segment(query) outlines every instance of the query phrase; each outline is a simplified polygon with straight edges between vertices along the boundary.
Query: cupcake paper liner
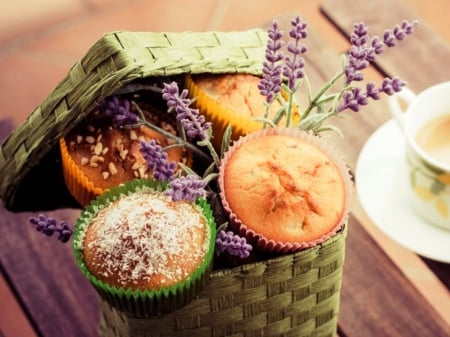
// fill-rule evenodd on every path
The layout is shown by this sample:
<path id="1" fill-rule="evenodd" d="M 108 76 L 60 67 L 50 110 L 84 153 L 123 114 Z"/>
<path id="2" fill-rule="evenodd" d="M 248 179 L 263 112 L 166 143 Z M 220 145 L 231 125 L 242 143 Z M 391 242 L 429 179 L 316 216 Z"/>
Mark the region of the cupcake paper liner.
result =
<path id="1" fill-rule="evenodd" d="M 210 243 L 204 260 L 186 280 L 164 288 L 146 290 L 118 288 L 110 285 L 98 279 L 90 273 L 83 260 L 83 250 L 84 232 L 95 215 L 108 204 L 122 196 L 141 191 L 163 191 L 167 184 L 152 180 L 141 179 L 131 181 L 127 183 L 110 189 L 99 196 L 84 209 L 76 223 L 74 231 L 73 247 L 76 263 L 80 269 L 97 291 L 101 297 L 117 309 L 135 317 L 158 317 L 174 311 L 184 306 L 193 300 L 208 280 L 212 268 L 215 244 L 216 226 L 210 206 L 202 197 L 196 201 L 206 219 L 210 234 Z"/>
<path id="2" fill-rule="evenodd" d="M 250 243 L 259 250 L 271 253 L 290 253 L 318 245 L 327 240 L 334 235 L 346 224 L 350 210 L 353 197 L 353 190 L 352 183 L 348 168 L 343 160 L 333 148 L 329 144 L 319 137 L 307 133 L 299 129 L 291 128 L 267 128 L 249 134 L 236 141 L 224 155 L 219 172 L 219 179 L 220 196 L 224 210 L 227 212 L 230 218 L 230 225 L 235 232 L 242 236 L 245 236 Z M 261 234 L 248 227 L 239 218 L 233 211 L 227 200 L 223 187 L 224 185 L 224 170 L 228 161 L 232 156 L 235 151 L 248 141 L 267 135 L 286 135 L 302 139 L 315 146 L 328 156 L 338 169 L 343 181 L 345 193 L 344 208 L 341 217 L 334 227 L 327 233 L 318 238 L 309 241 L 289 242 L 276 241 L 265 237 Z"/>
<path id="3" fill-rule="evenodd" d="M 89 180 L 84 174 L 69 154 L 66 142 L 65 142 L 64 138 L 60 138 L 60 146 L 62 165 L 63 174 L 64 178 L 67 188 L 71 194 L 77 201 L 83 207 L 87 205 L 98 196 L 103 193 L 103 189 L 94 186 L 93 182 L 89 181 Z"/>

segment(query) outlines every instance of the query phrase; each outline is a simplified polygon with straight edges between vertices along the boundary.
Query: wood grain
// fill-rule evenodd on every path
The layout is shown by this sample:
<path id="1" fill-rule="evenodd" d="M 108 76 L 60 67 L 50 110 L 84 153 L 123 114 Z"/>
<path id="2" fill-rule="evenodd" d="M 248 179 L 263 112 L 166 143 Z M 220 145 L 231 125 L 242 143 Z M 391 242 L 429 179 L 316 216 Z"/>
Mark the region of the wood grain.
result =
<path id="1" fill-rule="evenodd" d="M 99 318 L 99 308 L 97 295 L 91 286 L 76 267 L 70 243 L 66 244 L 61 243 L 54 237 L 46 237 L 41 233 L 37 233 L 33 226 L 28 221 L 29 213 L 14 214 L 1 207 L 0 212 L 0 254 L 2 266 L 13 286 L 15 293 L 20 294 L 24 309 L 28 316 L 33 318 L 36 332 L 40 336 L 71 336 L 75 337 L 84 336 L 88 337 L 97 335 L 96 331 Z M 80 211 L 74 210 L 62 210 L 46 214 L 72 223 Z"/>
<path id="2" fill-rule="evenodd" d="M 376 64 L 382 73 L 398 76 L 408 82 L 409 87 L 416 92 L 420 91 L 433 84 L 450 80 L 450 69 L 447 65 L 450 58 L 450 46 L 443 37 L 436 33 L 427 22 L 420 20 L 415 13 L 400 0 L 379 0 L 375 1 L 351 0 L 351 7 L 347 0 L 323 0 L 321 10 L 340 31 L 349 36 L 352 30 L 354 22 L 363 21 L 370 29 L 370 33 L 381 36 L 386 28 L 390 28 L 404 20 L 419 20 L 419 24 L 416 28 L 413 35 L 400 42 L 401 47 L 388 49 L 377 59 Z"/>

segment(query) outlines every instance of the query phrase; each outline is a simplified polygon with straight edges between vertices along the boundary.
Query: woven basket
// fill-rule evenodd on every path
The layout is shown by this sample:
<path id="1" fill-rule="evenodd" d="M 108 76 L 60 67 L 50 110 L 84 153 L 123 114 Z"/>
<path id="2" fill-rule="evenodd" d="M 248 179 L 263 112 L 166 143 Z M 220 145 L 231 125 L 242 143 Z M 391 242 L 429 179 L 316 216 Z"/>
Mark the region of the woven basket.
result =
<path id="1" fill-rule="evenodd" d="M 43 103 L 36 108 L 25 122 L 12 132 L 0 149 L 0 173 L 1 179 L 0 194 L 6 208 L 12 211 L 29 211 L 78 206 L 68 192 L 62 174 L 58 141 L 89 113 L 94 110 L 98 102 L 128 86 L 151 77 L 180 75 L 186 73 L 208 73 L 241 72 L 261 74 L 267 38 L 266 32 L 261 30 L 250 30 L 245 32 L 165 33 L 149 33 L 117 32 L 104 35 L 70 71 Z M 345 225 L 342 230 L 320 245 L 292 254 L 248 264 L 238 267 L 213 271 L 208 284 L 194 301 L 182 309 L 158 319 L 141 319 L 130 317 L 102 301 L 102 320 L 99 328 L 101 335 L 111 337 L 186 336 L 309 336 L 334 337 L 336 333 L 346 234 L 347 229 Z M 40 188 L 45 188 L 48 198 L 35 198 Z"/>
<path id="2" fill-rule="evenodd" d="M 6 208 L 12 211 L 29 211 L 79 206 L 68 193 L 62 176 L 58 140 L 95 108 L 97 103 L 131 82 L 150 77 L 169 76 L 186 73 L 209 73 L 242 72 L 257 74 L 261 73 L 267 36 L 264 30 L 250 30 L 241 32 L 187 32 L 183 33 L 117 32 L 105 34 L 70 71 L 54 90 L 6 140 L 0 148 L 0 196 L 3 200 Z M 35 198 L 36 192 L 42 189 L 46 190 L 48 198 Z"/>
<path id="3" fill-rule="evenodd" d="M 150 319 L 134 318 L 113 308 L 104 300 L 101 304 L 102 311 L 100 329 L 100 335 L 107 337 L 182 337 L 236 336 L 249 337 L 278 337 L 282 336 L 315 337 L 336 337 L 340 291 L 345 251 L 346 225 L 342 230 L 323 244 L 297 253 L 225 270 L 218 270 L 212 273 L 209 282 L 195 300 L 180 310 L 160 318 Z"/>

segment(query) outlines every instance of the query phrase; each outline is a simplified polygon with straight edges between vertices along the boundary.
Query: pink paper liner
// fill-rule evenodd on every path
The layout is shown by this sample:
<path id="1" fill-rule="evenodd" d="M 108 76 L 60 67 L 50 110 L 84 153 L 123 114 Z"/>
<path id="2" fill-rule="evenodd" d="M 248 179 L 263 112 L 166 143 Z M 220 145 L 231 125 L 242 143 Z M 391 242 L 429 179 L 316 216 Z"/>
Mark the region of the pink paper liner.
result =
<path id="1" fill-rule="evenodd" d="M 293 128 L 267 128 L 250 133 L 233 143 L 225 154 L 220 166 L 218 180 L 220 192 L 219 193 L 224 210 L 228 213 L 230 220 L 230 225 L 235 232 L 244 237 L 258 250 L 274 253 L 291 253 L 318 245 L 335 235 L 343 226 L 347 222 L 353 199 L 353 185 L 348 167 L 343 159 L 333 147 L 323 139 L 299 129 Z M 329 232 L 314 240 L 301 242 L 285 242 L 269 239 L 249 228 L 241 221 L 231 208 L 228 202 L 223 188 L 224 184 L 224 171 L 228 161 L 232 156 L 235 151 L 248 141 L 254 139 L 269 135 L 286 135 L 298 138 L 308 142 L 323 151 L 337 167 L 342 177 L 345 193 L 344 208 L 341 217 L 337 223 Z"/>

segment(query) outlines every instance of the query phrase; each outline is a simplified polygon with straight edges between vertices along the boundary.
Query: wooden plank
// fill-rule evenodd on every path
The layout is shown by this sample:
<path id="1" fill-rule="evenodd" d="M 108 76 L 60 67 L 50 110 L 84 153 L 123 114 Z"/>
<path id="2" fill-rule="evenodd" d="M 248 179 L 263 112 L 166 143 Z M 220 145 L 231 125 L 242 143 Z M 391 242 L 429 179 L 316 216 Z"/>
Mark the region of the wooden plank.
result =
<path id="1" fill-rule="evenodd" d="M 24 309 L 32 319 L 38 336 L 71 336 L 75 337 L 84 336 L 96 336 L 99 319 L 99 306 L 96 292 L 76 267 L 70 243 L 66 244 L 61 243 L 54 237 L 45 237 L 42 233 L 38 233 L 28 221 L 29 213 L 14 214 L 10 212 L 1 207 L 0 212 L 0 261 L 3 269 L 14 288 L 15 292 L 20 295 Z M 80 212 L 76 210 L 64 210 L 47 214 L 52 215 L 58 219 L 64 219 L 71 224 Z"/>
<path id="2" fill-rule="evenodd" d="M 350 221 L 349 230 L 346 247 L 346 259 L 344 267 L 343 287 L 341 293 L 341 303 L 339 319 L 339 324 L 342 335 L 349 336 L 424 336 L 443 337 L 450 336 L 450 327 L 427 301 L 418 293 L 416 289 L 371 237 L 353 216 Z"/>
<path id="3" fill-rule="evenodd" d="M 347 37 L 351 33 L 354 22 L 362 21 L 369 26 L 371 34 L 382 36 L 382 34 L 386 28 L 392 28 L 394 24 L 401 23 L 402 19 L 412 20 L 419 19 L 419 24 L 415 30 L 414 35 L 401 42 L 401 48 L 388 49 L 377 59 L 376 64 L 385 74 L 396 75 L 407 81 L 412 90 L 417 92 L 433 84 L 450 80 L 450 69 L 447 65 L 450 58 L 450 46 L 443 38 L 434 31 L 428 23 L 418 18 L 416 14 L 400 0 L 379 0 L 375 1 L 357 0 L 350 1 L 344 0 L 324 0 L 321 6 L 321 10 Z"/>
<path id="4" fill-rule="evenodd" d="M 37 336 L 28 320 L 16 299 L 3 276 L 3 273 L 0 269 L 0 297 L 1 301 L 0 310 L 0 337 L 11 337 L 18 336 L 37 337 Z"/>

